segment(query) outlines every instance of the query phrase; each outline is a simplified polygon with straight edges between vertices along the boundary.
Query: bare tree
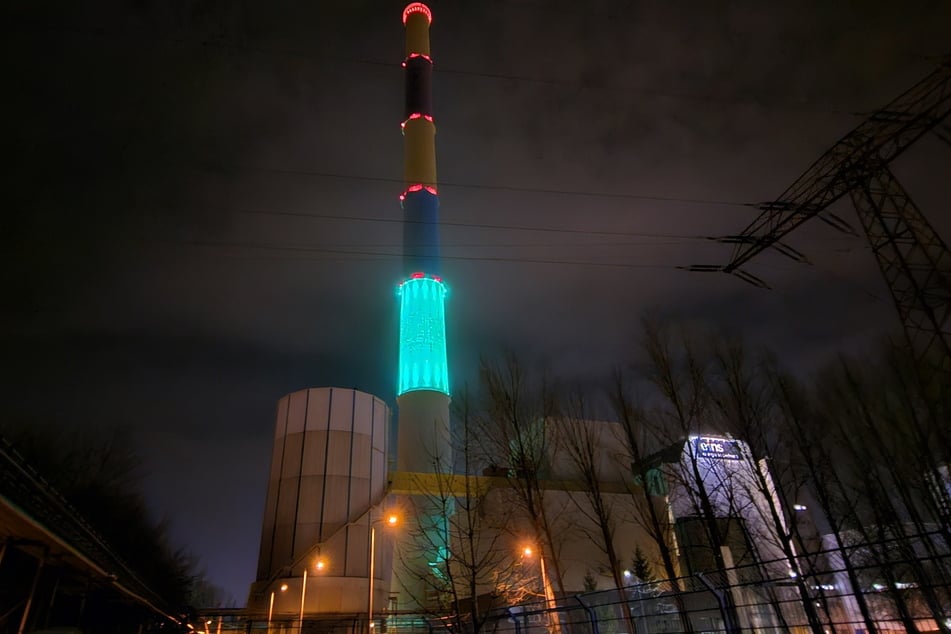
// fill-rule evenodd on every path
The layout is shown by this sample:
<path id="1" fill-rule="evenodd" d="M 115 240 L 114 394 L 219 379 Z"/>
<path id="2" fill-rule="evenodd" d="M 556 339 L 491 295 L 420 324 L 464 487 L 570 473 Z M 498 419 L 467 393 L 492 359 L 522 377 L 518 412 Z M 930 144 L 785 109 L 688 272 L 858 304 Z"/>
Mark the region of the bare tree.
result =
<path id="1" fill-rule="evenodd" d="M 530 528 L 539 557 L 548 562 L 547 569 L 560 595 L 565 594 L 562 566 L 558 554 L 559 541 L 556 537 L 555 513 L 546 497 L 544 481 L 549 475 L 551 461 L 555 459 L 555 448 L 548 428 L 558 411 L 553 391 L 548 377 L 533 377 L 513 354 L 508 354 L 503 363 L 493 363 L 483 358 L 480 368 L 481 407 L 477 416 L 473 417 L 486 458 L 491 468 L 505 470 L 511 493 L 511 502 L 519 509 L 521 518 Z"/>
<path id="2" fill-rule="evenodd" d="M 733 500 L 738 496 L 744 499 L 746 514 L 752 514 L 765 529 L 756 531 L 756 539 L 776 547 L 788 570 L 811 629 L 817 634 L 822 634 L 825 630 L 815 606 L 815 599 L 809 590 L 796 548 L 795 526 L 789 521 L 787 507 L 780 501 L 781 489 L 775 485 L 770 467 L 778 463 L 772 457 L 786 455 L 784 440 L 774 425 L 776 409 L 769 384 L 764 375 L 762 363 L 754 362 L 739 340 L 718 338 L 714 347 L 714 359 L 710 395 L 718 415 L 720 428 L 741 439 L 748 449 L 737 453 L 744 468 L 729 478 L 730 496 Z M 785 618 L 775 598 L 771 596 L 776 614 L 781 619 Z"/>
<path id="3" fill-rule="evenodd" d="M 835 469 L 835 461 L 825 441 L 829 430 L 816 415 L 812 396 L 792 376 L 779 370 L 775 365 L 768 365 L 764 370 L 778 408 L 777 428 L 787 441 L 786 447 L 790 450 L 792 469 L 800 474 L 793 479 L 802 481 L 809 495 L 818 505 L 817 509 L 807 509 L 829 533 L 832 540 L 832 560 L 836 574 L 840 565 L 854 593 L 852 597 L 859 611 L 867 632 L 877 634 L 878 628 L 861 587 L 858 572 L 853 562 L 846 531 L 853 515 L 849 509 L 855 509 Z M 811 543 L 799 532 L 800 545 L 804 552 L 817 551 L 824 553 L 826 542 L 815 534 L 818 543 Z"/>
<path id="4" fill-rule="evenodd" d="M 420 493 L 408 499 L 412 516 L 409 539 L 403 540 L 398 555 L 401 565 L 397 572 L 398 580 L 409 591 L 419 593 L 413 599 L 434 617 L 441 619 L 456 632 L 480 633 L 486 624 L 489 610 L 501 604 L 518 603 L 526 597 L 534 575 L 527 572 L 512 540 L 512 518 L 498 502 L 498 497 L 505 492 L 493 487 L 493 479 L 480 476 L 484 469 L 475 438 L 477 431 L 472 423 L 468 394 L 457 399 L 460 420 L 452 437 L 456 473 L 440 470 L 436 474 L 416 475 L 415 487 Z"/>
<path id="5" fill-rule="evenodd" d="M 919 595 L 942 631 L 951 631 L 945 620 L 942 598 L 935 589 L 937 580 L 947 583 L 948 575 L 942 566 L 924 566 L 923 553 L 929 561 L 937 561 L 948 546 L 946 531 L 933 521 L 941 517 L 929 516 L 929 512 L 941 507 L 932 503 L 928 465 L 932 463 L 934 448 L 923 446 L 914 405 L 914 396 L 907 393 L 908 386 L 888 372 L 882 373 L 875 364 L 865 363 L 860 367 L 843 359 L 823 383 L 828 418 L 836 424 L 839 441 L 847 459 L 842 464 L 849 469 L 842 476 L 858 493 L 856 527 L 871 526 L 872 534 L 866 537 L 865 551 L 874 558 L 898 616 L 909 631 L 916 631 L 915 614 L 899 586 L 905 583 L 898 575 L 900 570 L 913 577 Z M 929 534 L 934 527 L 945 536 L 943 549 L 937 545 Z"/>
<path id="6" fill-rule="evenodd" d="M 727 567 L 720 548 L 725 545 L 724 526 L 715 510 L 696 459 L 684 460 L 685 443 L 688 437 L 702 429 L 705 416 L 710 409 L 705 363 L 686 333 L 681 332 L 680 340 L 675 342 L 669 330 L 645 318 L 642 322 L 642 347 L 647 358 L 646 379 L 656 394 L 657 404 L 652 407 L 643 406 L 632 394 L 622 373 L 615 372 L 611 400 L 622 429 L 631 469 L 638 485 L 630 491 L 636 506 L 636 517 L 655 543 L 666 575 L 673 588 L 684 630 L 691 631 L 691 625 L 683 605 L 678 577 L 678 552 L 672 548 L 676 541 L 673 528 L 668 518 L 669 484 L 675 483 L 688 498 L 706 536 L 717 570 L 724 571 Z M 727 606 L 728 629 L 736 630 L 738 621 L 731 601 Z"/>
<path id="7" fill-rule="evenodd" d="M 569 401 L 558 421 L 560 443 L 581 484 L 581 496 L 571 495 L 570 498 L 579 514 L 587 520 L 581 526 L 585 535 L 605 556 L 615 587 L 618 591 L 624 610 L 624 617 L 633 632 L 635 628 L 623 589 L 625 585 L 621 560 L 617 550 L 615 536 L 619 519 L 615 504 L 616 494 L 612 495 L 605 489 L 607 481 L 607 466 L 613 463 L 603 440 L 605 436 L 604 431 L 587 414 L 584 396 L 577 392 Z"/>
<path id="8" fill-rule="evenodd" d="M 660 405 L 651 414 L 657 419 L 649 426 L 661 433 L 664 445 L 680 445 L 683 449 L 679 463 L 667 469 L 667 478 L 678 480 L 679 488 L 693 508 L 693 513 L 701 528 L 716 571 L 725 575 L 729 567 L 724 555 L 724 548 L 728 546 L 727 535 L 737 520 L 736 516 L 718 511 L 714 498 L 717 492 L 711 489 L 712 482 L 705 479 L 704 466 L 692 443 L 686 440 L 709 429 L 712 416 L 708 372 L 709 361 L 699 345 L 688 332 L 681 330 L 676 341 L 667 328 L 645 318 L 643 322 L 643 346 L 648 358 L 648 379 L 660 395 Z M 727 593 L 724 613 L 727 631 L 739 631 L 739 622 L 732 596 Z"/>
<path id="9" fill-rule="evenodd" d="M 646 417 L 629 392 L 623 372 L 615 372 L 611 399 L 615 414 L 619 420 L 624 436 L 622 440 L 636 484 L 632 484 L 629 492 L 635 507 L 634 519 L 644 528 L 652 540 L 660 556 L 665 575 L 677 593 L 681 591 L 678 582 L 677 554 L 671 546 L 674 542 L 673 527 L 669 521 L 666 506 L 666 486 L 662 472 L 651 460 L 657 456 L 647 449 L 642 439 Z"/>
<path id="10" fill-rule="evenodd" d="M 600 549 L 606 558 L 616 588 L 620 590 L 624 585 L 621 559 L 616 550 L 615 535 L 619 523 L 614 501 L 605 489 L 605 447 L 595 423 L 586 416 L 584 397 L 576 394 L 568 404 L 563 415 L 558 418 L 559 441 L 582 486 L 581 496 L 571 496 L 575 508 L 587 521 L 582 529 L 588 539 Z"/>

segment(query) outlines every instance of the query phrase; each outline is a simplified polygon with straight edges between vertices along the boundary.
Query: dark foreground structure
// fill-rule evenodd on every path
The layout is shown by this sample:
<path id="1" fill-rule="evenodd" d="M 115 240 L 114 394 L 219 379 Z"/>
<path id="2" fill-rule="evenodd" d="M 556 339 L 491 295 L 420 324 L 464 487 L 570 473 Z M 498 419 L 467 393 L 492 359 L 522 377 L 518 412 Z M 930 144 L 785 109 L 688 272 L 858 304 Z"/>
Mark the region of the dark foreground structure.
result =
<path id="1" fill-rule="evenodd" d="M 0 436 L 0 634 L 24 634 L 43 631 L 105 633 L 117 632 L 176 631 L 184 628 L 182 617 L 174 613 L 120 558 L 72 506 Z"/>

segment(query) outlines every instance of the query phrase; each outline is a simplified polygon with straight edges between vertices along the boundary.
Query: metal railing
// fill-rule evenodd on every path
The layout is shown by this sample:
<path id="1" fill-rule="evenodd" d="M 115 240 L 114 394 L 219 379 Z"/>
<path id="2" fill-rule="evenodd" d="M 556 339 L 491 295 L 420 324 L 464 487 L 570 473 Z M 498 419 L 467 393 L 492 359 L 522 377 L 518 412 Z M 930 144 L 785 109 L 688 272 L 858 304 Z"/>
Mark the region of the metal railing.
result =
<path id="1" fill-rule="evenodd" d="M 874 542 L 857 542 L 835 549 L 810 551 L 790 560 L 783 559 L 684 576 L 676 579 L 633 584 L 621 589 L 602 590 L 495 608 L 487 612 L 479 634 L 699 634 L 752 632 L 760 634 L 890 634 L 894 632 L 951 632 L 951 546 L 947 529 L 925 533 L 906 534 Z M 230 617 L 222 629 L 253 634 L 347 634 L 366 631 L 365 615 L 310 615 L 301 623 L 295 619 L 273 620 Z M 380 617 L 378 634 L 471 634 L 474 628 L 463 616 L 390 613 Z M 208 634 L 224 634 L 212 627 Z"/>
<path id="2" fill-rule="evenodd" d="M 6 516 L 19 518 L 37 526 L 53 540 L 88 561 L 93 573 L 100 571 L 103 576 L 98 580 L 107 585 L 114 585 L 124 594 L 165 618 L 176 621 L 162 598 L 112 549 L 108 543 L 71 503 L 38 472 L 27 461 L 6 438 L 0 436 L 0 518 Z M 14 546 L 22 542 L 19 535 L 11 534 L 8 542 Z M 25 591 L 30 588 L 32 577 L 21 580 Z M 51 544 L 39 542 L 38 547 L 47 548 Z"/>
<path id="3" fill-rule="evenodd" d="M 851 545 L 843 549 L 814 552 L 790 562 L 784 559 L 678 578 L 674 584 L 667 580 L 558 598 L 553 605 L 542 601 L 493 610 L 486 631 L 496 634 L 538 634 L 544 631 L 577 634 L 755 632 L 759 633 L 890 632 L 951 632 L 951 555 L 943 533 L 934 532 L 897 539 Z"/>

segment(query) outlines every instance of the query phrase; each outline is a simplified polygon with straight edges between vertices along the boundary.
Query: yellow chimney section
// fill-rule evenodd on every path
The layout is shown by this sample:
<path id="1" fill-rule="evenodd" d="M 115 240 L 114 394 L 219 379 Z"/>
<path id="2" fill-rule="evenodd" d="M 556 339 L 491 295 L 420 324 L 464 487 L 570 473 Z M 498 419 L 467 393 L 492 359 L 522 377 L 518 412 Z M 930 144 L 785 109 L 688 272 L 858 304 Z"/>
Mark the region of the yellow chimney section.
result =
<path id="1" fill-rule="evenodd" d="M 417 2 L 409 5 L 404 9 L 403 20 L 406 30 L 405 44 L 406 48 L 405 54 L 408 59 L 413 53 L 430 56 L 429 28 L 432 18 L 430 10 L 426 5 Z"/>
<path id="2" fill-rule="evenodd" d="M 404 122 L 404 175 L 406 187 L 417 184 L 435 188 L 437 183 L 436 169 L 435 142 L 434 138 L 436 133 L 435 124 L 430 120 L 421 115 L 415 118 L 411 118 Z"/>

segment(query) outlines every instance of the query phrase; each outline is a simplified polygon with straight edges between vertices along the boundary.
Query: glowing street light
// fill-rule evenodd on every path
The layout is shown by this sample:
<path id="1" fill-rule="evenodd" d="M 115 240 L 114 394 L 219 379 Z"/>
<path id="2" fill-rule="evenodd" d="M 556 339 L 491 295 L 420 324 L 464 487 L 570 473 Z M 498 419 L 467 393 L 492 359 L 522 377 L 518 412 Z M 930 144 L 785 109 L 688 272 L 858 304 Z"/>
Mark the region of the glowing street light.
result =
<path id="1" fill-rule="evenodd" d="M 556 608 L 554 596 L 550 581 L 546 569 L 544 555 L 540 550 L 538 559 L 540 564 L 540 572 L 546 604 L 546 608 Z M 552 621 L 552 632 L 559 633 L 561 632 L 559 617 L 557 611 L 553 611 L 550 617 Z M 533 548 L 528 545 L 523 548 L 523 556 L 531 558 L 533 555 Z"/>
<path id="2" fill-rule="evenodd" d="M 399 517 L 394 514 L 390 514 L 385 518 L 370 521 L 370 530 L 368 552 L 369 567 L 368 584 L 368 634 L 373 634 L 373 598 L 375 567 L 375 528 L 377 524 L 381 524 L 385 522 L 388 526 L 393 527 L 399 524 Z"/>
<path id="3" fill-rule="evenodd" d="M 546 601 L 546 607 L 554 605 L 554 597 L 548 576 L 546 570 L 544 558 L 545 557 L 540 554 L 538 558 L 540 563 L 540 570 L 544 596 Z M 529 558 L 534 557 L 534 552 L 531 546 L 526 545 L 522 551 L 523 556 Z"/>
<path id="4" fill-rule="evenodd" d="M 304 613 L 306 592 L 307 574 L 307 568 L 305 567 L 303 571 L 302 586 L 301 599 L 299 621 L 299 631 L 303 633 L 303 619 Z"/>
<path id="5" fill-rule="evenodd" d="M 301 599 L 299 621 L 300 632 L 303 632 L 303 623 L 305 603 L 307 579 L 308 573 L 307 567 L 304 567 L 303 573 Z M 318 559 L 315 563 L 315 567 L 318 572 L 323 571 L 325 563 L 322 559 Z"/>
<path id="6" fill-rule="evenodd" d="M 270 594 L 269 608 L 268 613 L 268 631 L 270 631 L 272 618 L 273 614 L 273 610 L 275 599 L 275 593 L 273 590 Z M 280 586 L 280 592 L 286 592 L 289 586 L 285 583 Z"/>

